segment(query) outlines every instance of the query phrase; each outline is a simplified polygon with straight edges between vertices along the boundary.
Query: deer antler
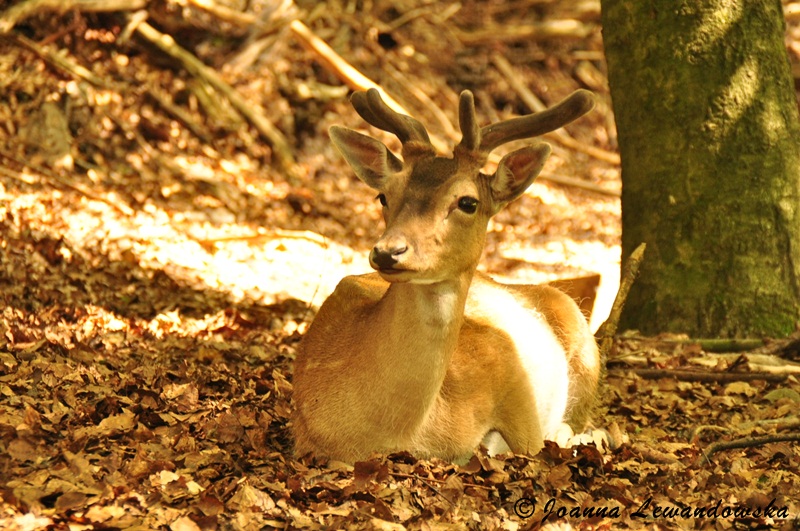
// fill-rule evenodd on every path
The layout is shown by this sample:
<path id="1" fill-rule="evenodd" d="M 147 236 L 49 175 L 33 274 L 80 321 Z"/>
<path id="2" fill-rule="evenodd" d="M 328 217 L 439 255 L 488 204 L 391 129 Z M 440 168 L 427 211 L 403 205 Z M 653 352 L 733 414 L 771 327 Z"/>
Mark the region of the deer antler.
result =
<path id="1" fill-rule="evenodd" d="M 487 155 L 502 144 L 516 140 L 538 136 L 557 129 L 578 118 L 592 109 L 594 105 L 594 98 L 590 92 L 582 89 L 576 91 L 555 106 L 541 112 L 496 123 L 478 129 L 472 92 L 466 91 L 461 92 L 459 111 L 459 121 L 463 137 L 458 147 Z"/>
<path id="2" fill-rule="evenodd" d="M 413 142 L 421 144 L 427 149 L 429 147 L 431 152 L 435 152 L 429 136 L 423 124 L 414 118 L 394 111 L 383 101 L 378 90 L 372 88 L 365 92 L 355 92 L 352 96 L 351 101 L 358 114 L 368 123 L 378 128 L 391 133 L 398 137 L 403 146 L 404 152 L 406 151 L 406 145 Z"/>
<path id="3" fill-rule="evenodd" d="M 474 102 L 474 97 L 471 91 L 466 90 L 461 93 L 459 103 L 459 123 L 462 133 L 462 139 L 458 147 L 462 146 L 471 152 L 478 152 L 480 149 L 481 135 L 481 131 L 477 125 L 477 121 Z"/>
<path id="4" fill-rule="evenodd" d="M 473 95 L 468 89 L 461 93 L 459 104 L 459 122 L 462 133 L 462 139 L 456 149 L 463 150 L 485 156 L 502 144 L 516 140 L 538 136 L 557 129 L 571 122 L 591 110 L 594 105 L 594 99 L 590 91 L 579 89 L 556 105 L 544 111 L 492 124 L 482 128 L 478 128 Z M 358 114 L 369 124 L 395 135 L 402 142 L 404 158 L 410 154 L 410 144 L 416 146 L 414 151 L 435 154 L 435 149 L 423 124 L 414 118 L 394 111 L 383 101 L 378 90 L 373 88 L 363 92 L 355 92 L 350 100 Z"/>

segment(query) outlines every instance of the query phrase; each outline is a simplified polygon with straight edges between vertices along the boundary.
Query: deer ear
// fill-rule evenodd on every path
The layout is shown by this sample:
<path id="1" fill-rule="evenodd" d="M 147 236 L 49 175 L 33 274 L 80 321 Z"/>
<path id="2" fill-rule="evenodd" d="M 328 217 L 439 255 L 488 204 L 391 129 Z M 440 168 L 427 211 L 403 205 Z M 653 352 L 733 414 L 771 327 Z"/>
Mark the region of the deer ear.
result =
<path id="1" fill-rule="evenodd" d="M 541 171 L 551 151 L 550 145 L 544 144 L 539 144 L 534 146 L 529 146 L 512 152 L 504 156 L 501 160 L 491 183 L 491 190 L 492 196 L 496 203 L 503 205 L 508 203 L 520 196 L 530 185 Z"/>
<path id="2" fill-rule="evenodd" d="M 380 189 L 382 180 L 391 173 L 399 171 L 402 167 L 402 163 L 384 144 L 377 140 L 350 129 L 338 126 L 332 126 L 329 130 L 330 137 L 334 145 L 354 171 L 357 177 L 370 187 Z"/>

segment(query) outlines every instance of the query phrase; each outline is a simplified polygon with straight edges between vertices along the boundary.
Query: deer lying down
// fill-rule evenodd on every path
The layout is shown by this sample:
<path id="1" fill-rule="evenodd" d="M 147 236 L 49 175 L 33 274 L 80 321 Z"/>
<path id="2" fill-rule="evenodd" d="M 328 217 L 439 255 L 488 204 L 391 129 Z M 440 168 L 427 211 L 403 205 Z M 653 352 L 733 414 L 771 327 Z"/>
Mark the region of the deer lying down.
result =
<path id="1" fill-rule="evenodd" d="M 459 121 L 463 137 L 451 158 L 438 157 L 421 122 L 390 110 L 375 89 L 353 94 L 353 106 L 368 123 L 396 135 L 402 143 L 402 162 L 380 141 L 337 125 L 330 129 L 331 139 L 360 180 L 378 191 L 387 228 L 370 253 L 370 264 L 378 273 L 345 277 L 320 309 L 300 347 L 295 366 L 294 383 L 296 451 L 352 462 L 376 452 L 407 450 L 419 456 L 457 460 L 469 456 L 481 442 L 493 445 L 491 450 L 535 454 L 568 423 L 574 430 L 583 430 L 594 402 L 600 373 L 598 349 L 584 317 L 571 297 L 549 286 L 503 285 L 476 271 L 490 217 L 523 193 L 539 173 L 551 150 L 544 143 L 522 148 L 503 157 L 494 175 L 480 173 L 490 152 L 503 143 L 541 135 L 571 122 L 593 108 L 593 97 L 579 90 L 550 110 L 478 128 L 472 94 L 467 90 L 460 95 Z"/>

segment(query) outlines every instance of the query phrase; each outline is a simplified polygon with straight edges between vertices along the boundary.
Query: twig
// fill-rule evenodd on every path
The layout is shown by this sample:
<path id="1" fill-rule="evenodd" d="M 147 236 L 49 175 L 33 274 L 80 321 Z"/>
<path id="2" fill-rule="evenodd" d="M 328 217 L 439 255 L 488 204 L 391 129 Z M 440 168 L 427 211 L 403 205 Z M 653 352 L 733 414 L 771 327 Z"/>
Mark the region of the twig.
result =
<path id="1" fill-rule="evenodd" d="M 276 41 L 285 37 L 285 31 L 290 21 L 296 17 L 296 13 L 299 9 L 292 0 L 272 0 L 266 5 L 266 9 L 259 12 L 256 19 L 245 27 L 247 31 L 247 36 L 245 40 L 229 59 L 226 63 L 226 69 L 236 72 L 242 72 L 246 70 L 262 56 L 263 52 L 273 45 Z"/>
<path id="2" fill-rule="evenodd" d="M 29 185 L 39 182 L 33 175 L 25 175 L 25 174 L 12 169 L 5 166 L 0 166 L 0 175 L 20 182 Z"/>
<path id="3" fill-rule="evenodd" d="M 545 104 L 520 81 L 521 77 L 514 70 L 513 66 L 501 55 L 496 53 L 491 56 L 492 62 L 511 87 L 530 110 L 536 112 L 540 112 L 546 109 Z M 599 160 L 616 165 L 620 165 L 620 158 L 619 154 L 607 151 L 593 146 L 589 146 L 577 141 L 563 129 L 559 129 L 545 136 L 554 139 L 568 148 L 585 153 Z"/>
<path id="4" fill-rule="evenodd" d="M 258 23 L 259 19 L 252 14 L 232 9 L 223 5 L 221 5 L 211 0 L 189 0 L 190 4 L 202 9 L 217 18 L 226 22 L 233 23 L 246 28 Z"/>
<path id="5" fill-rule="evenodd" d="M 757 427 L 766 428 L 771 428 L 776 430 L 780 430 L 792 428 L 800 428 L 800 417 L 795 416 L 793 417 L 784 417 L 773 419 L 764 419 L 743 423 L 737 426 L 737 430 L 745 430 Z"/>
<path id="6" fill-rule="evenodd" d="M 776 375 L 788 376 L 793 375 L 800 375 L 800 368 L 796 364 L 794 365 L 772 366 L 756 364 L 751 365 L 755 365 L 765 373 Z"/>
<path id="7" fill-rule="evenodd" d="M 582 143 L 570 136 L 558 136 L 558 140 L 563 146 L 586 154 L 596 159 L 615 165 L 619 165 L 621 162 L 620 155 L 606 150 Z"/>
<path id="8" fill-rule="evenodd" d="M 633 336 L 626 336 L 626 339 L 636 340 L 651 343 L 671 345 L 698 345 L 703 351 L 711 353 L 731 353 L 747 351 L 764 346 L 764 340 L 753 338 L 656 338 L 652 338 Z"/>
<path id="9" fill-rule="evenodd" d="M 429 15 L 433 15 L 442 7 L 435 5 L 429 5 L 413 9 L 407 11 L 397 18 L 388 23 L 387 27 L 387 31 L 394 31 L 400 27 L 415 19 Z"/>
<path id="10" fill-rule="evenodd" d="M 466 45 L 474 45 L 501 42 L 508 42 L 522 40 L 528 41 L 535 40 L 545 40 L 553 38 L 563 38 L 582 39 L 586 37 L 593 31 L 593 27 L 576 20 L 566 19 L 546 21 L 522 26 L 491 27 L 483 30 L 471 31 L 456 30 L 456 34 L 461 42 Z"/>
<path id="11" fill-rule="evenodd" d="M 630 290 L 637 275 L 641 264 L 646 247 L 646 243 L 641 243 L 630 255 L 627 262 L 624 267 L 619 289 L 614 301 L 608 319 L 597 329 L 596 336 L 599 341 L 600 350 L 605 360 L 610 351 L 613 343 L 613 338 L 617 331 L 619 320 Z"/>
<path id="12" fill-rule="evenodd" d="M 19 34 L 8 34 L 6 37 L 13 42 L 32 51 L 54 66 L 77 78 L 82 79 L 98 87 L 105 88 L 109 86 L 107 82 L 94 74 L 84 67 L 73 62 L 66 57 L 41 46 L 35 42 Z"/>
<path id="13" fill-rule="evenodd" d="M 227 236 L 198 240 L 201 245 L 206 246 L 211 246 L 218 243 L 241 241 L 245 241 L 255 243 L 262 243 L 278 239 L 300 239 L 312 242 L 326 248 L 328 247 L 328 241 L 324 236 L 307 230 L 300 231 L 277 229 L 272 229 L 268 233 L 247 235 L 235 236 Z"/>
<path id="14" fill-rule="evenodd" d="M 762 372 L 774 374 L 800 375 L 800 364 L 795 362 L 789 361 L 776 355 L 753 352 L 738 353 L 734 352 L 732 353 L 712 353 L 715 358 L 727 361 L 731 367 L 737 367 L 744 366 L 751 371 Z"/>
<path id="15" fill-rule="evenodd" d="M 397 472 L 389 472 L 390 475 L 394 477 L 399 478 L 423 481 L 430 481 L 443 484 L 447 481 L 434 478 L 423 478 L 418 475 L 409 474 Z M 488 490 L 494 490 L 494 487 L 493 487 L 471 483 L 463 483 L 464 488 L 465 487 Z"/>
<path id="16" fill-rule="evenodd" d="M 429 111 L 431 115 L 435 117 L 441 128 L 449 138 L 455 142 L 460 138 L 460 133 L 455 129 L 447 116 L 434 102 L 428 95 L 414 84 L 407 83 L 407 79 L 399 70 L 389 63 L 386 63 L 386 71 L 394 80 L 402 85 Z"/>
<path id="17" fill-rule="evenodd" d="M 365 91 L 372 88 L 377 89 L 388 106 L 397 112 L 407 115 L 411 114 L 378 84 L 367 77 L 351 65 L 299 20 L 293 20 L 290 24 L 290 28 L 300 44 L 315 55 L 322 65 L 352 89 Z"/>
<path id="18" fill-rule="evenodd" d="M 721 426 L 713 425 L 699 425 L 694 428 L 687 439 L 693 444 L 697 444 L 701 433 L 708 431 L 714 431 L 720 433 L 728 433 L 732 430 L 730 428 Z"/>
<path id="19" fill-rule="evenodd" d="M 177 44 L 171 36 L 161 33 L 146 22 L 141 22 L 136 27 L 136 32 L 164 52 L 181 63 L 189 73 L 203 79 L 220 92 L 229 100 L 233 107 L 247 119 L 271 145 L 278 163 L 290 179 L 295 179 L 299 172 L 294 159 L 290 145 L 284 136 L 257 107 L 247 101 L 232 87 L 228 84 L 212 69 L 207 66 L 189 52 Z"/>
<path id="20" fill-rule="evenodd" d="M 715 382 L 719 383 L 739 381 L 744 381 L 763 380 L 773 382 L 777 382 L 784 381 L 788 376 L 784 374 L 776 374 L 768 372 L 716 372 L 674 369 L 627 368 L 626 370 L 647 379 L 673 378 L 683 381 L 691 381 L 711 383 Z"/>
<path id="21" fill-rule="evenodd" d="M 76 10 L 84 12 L 96 12 L 127 11 L 145 8 L 149 0 L 27 0 L 11 7 L 0 15 L 0 34 L 8 33 L 20 20 L 44 11 L 56 11 L 61 13 L 72 10 Z"/>
<path id="22" fill-rule="evenodd" d="M 373 88 L 377 89 L 388 106 L 397 112 L 407 115 L 411 114 L 382 87 L 351 65 L 299 20 L 295 20 L 290 23 L 290 28 L 301 45 L 314 54 L 322 66 L 335 75 L 344 83 L 353 90 L 367 90 Z M 430 135 L 434 146 L 441 154 L 449 151 L 449 144 L 435 135 Z"/>
<path id="23" fill-rule="evenodd" d="M 190 114 L 180 106 L 174 104 L 170 98 L 155 87 L 147 89 L 146 94 L 150 97 L 169 114 L 181 122 L 198 138 L 206 144 L 211 144 L 211 138 L 200 124 L 196 123 Z"/>
<path id="24" fill-rule="evenodd" d="M 353 90 L 367 90 L 372 87 L 380 91 L 382 97 L 392 109 L 403 114 L 410 115 L 408 111 L 388 94 L 384 88 L 365 76 L 341 57 L 323 41 L 313 34 L 310 29 L 297 19 L 289 25 L 293 32 L 303 46 L 316 55 L 321 64 L 346 84 Z M 541 174 L 539 178 L 559 184 L 583 189 L 610 196 L 619 197 L 619 192 L 605 189 L 594 184 L 580 180 L 548 174 Z M 431 141 L 439 153 L 446 153 L 450 151 L 450 146 L 446 141 L 434 134 L 430 134 Z M 500 161 L 500 156 L 493 154 L 489 158 L 489 162 L 496 164 Z"/>
<path id="25" fill-rule="evenodd" d="M 800 442 L 800 433 L 791 433 L 783 435 L 774 435 L 758 437 L 737 439 L 730 441 L 720 441 L 713 443 L 704 449 L 701 455 L 694 464 L 698 465 L 702 464 L 703 459 L 710 464 L 710 457 L 715 453 L 726 450 L 759 446 L 779 442 Z"/>
<path id="26" fill-rule="evenodd" d="M 618 190 L 612 190 L 588 181 L 576 178 L 558 175 L 548 172 L 543 172 L 536 178 L 549 181 L 553 183 L 580 189 L 591 192 L 611 197 L 619 198 L 621 195 Z"/>

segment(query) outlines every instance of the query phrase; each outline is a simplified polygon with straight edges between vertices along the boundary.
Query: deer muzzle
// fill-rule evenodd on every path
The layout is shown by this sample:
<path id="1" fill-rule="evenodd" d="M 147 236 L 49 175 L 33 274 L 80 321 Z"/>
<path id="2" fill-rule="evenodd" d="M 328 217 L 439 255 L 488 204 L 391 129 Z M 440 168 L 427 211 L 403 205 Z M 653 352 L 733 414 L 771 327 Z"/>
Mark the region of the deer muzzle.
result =
<path id="1" fill-rule="evenodd" d="M 371 266 L 380 272 L 389 274 L 402 272 L 406 269 L 402 267 L 402 259 L 407 256 L 410 248 L 406 239 L 401 237 L 394 237 L 392 238 L 382 238 L 373 248 L 369 257 Z"/>

